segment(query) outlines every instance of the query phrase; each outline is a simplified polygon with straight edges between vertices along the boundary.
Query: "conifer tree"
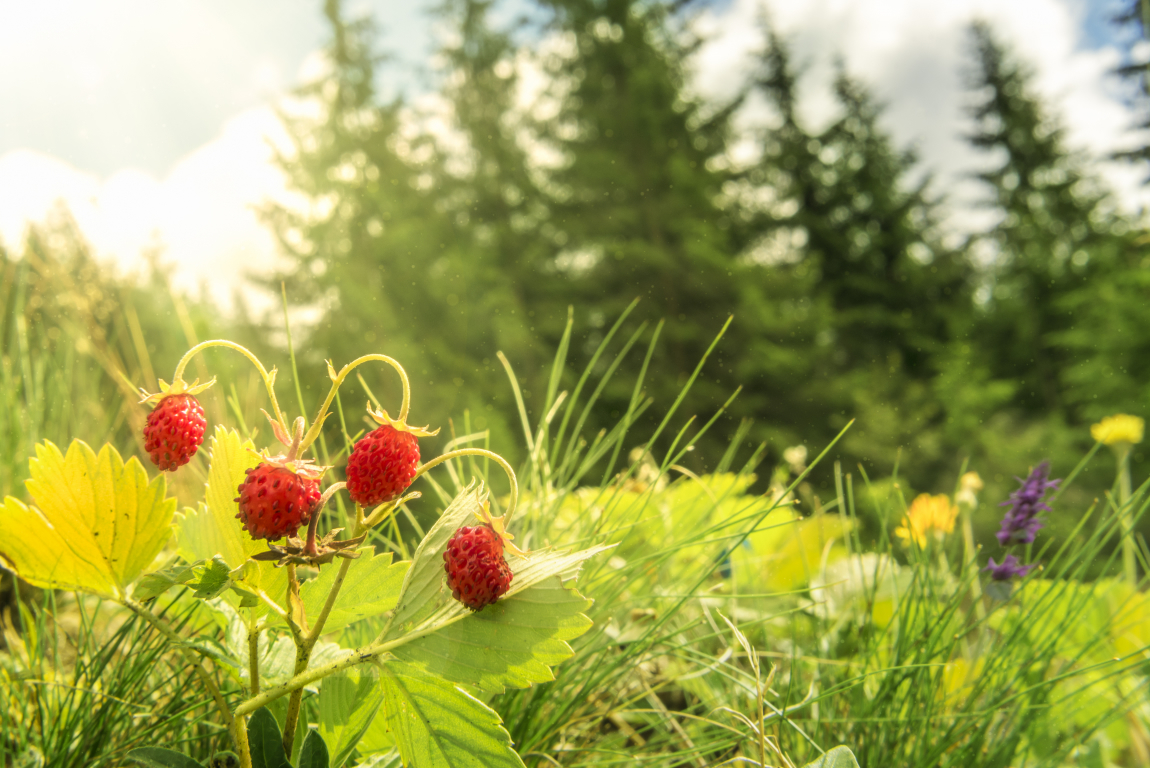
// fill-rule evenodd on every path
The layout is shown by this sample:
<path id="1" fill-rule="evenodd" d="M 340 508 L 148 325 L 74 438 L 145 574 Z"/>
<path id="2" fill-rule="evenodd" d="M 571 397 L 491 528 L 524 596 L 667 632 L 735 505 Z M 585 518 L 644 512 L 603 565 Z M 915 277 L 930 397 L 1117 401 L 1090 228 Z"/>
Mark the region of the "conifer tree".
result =
<path id="1" fill-rule="evenodd" d="M 686 49 L 677 37 L 677 20 L 666 5 L 625 0 L 545 0 L 541 3 L 550 13 L 546 34 L 553 40 L 568 41 L 567 50 L 544 61 L 557 108 L 554 115 L 535 124 L 541 140 L 563 159 L 546 177 L 553 222 L 563 244 L 553 250 L 554 279 L 562 289 L 557 305 L 588 308 L 594 324 L 608 325 L 639 297 L 635 318 L 665 324 L 647 388 L 659 408 L 667 408 L 730 314 L 737 314 L 733 332 L 721 346 L 721 356 L 697 386 L 685 412 L 708 416 L 738 387 L 739 337 L 756 335 L 741 315 L 740 269 L 729 231 L 729 216 L 717 203 L 724 176 L 707 162 L 724 151 L 730 109 L 708 110 L 684 88 Z M 635 355 L 605 394 L 603 425 L 622 410 L 631 394 L 629 385 L 643 360 Z M 590 347 L 575 350 L 585 360 Z"/>
<path id="2" fill-rule="evenodd" d="M 771 204 L 750 219 L 750 226 L 767 243 L 785 243 L 789 253 L 772 271 L 809 275 L 811 301 L 825 309 L 825 325 L 817 332 L 822 348 L 809 351 L 820 359 L 818 401 L 825 420 L 819 430 L 825 435 L 855 416 L 861 420 L 844 444 L 860 458 L 870 458 L 886 449 L 891 456 L 901 446 L 914 447 L 911 469 L 921 470 L 941 454 L 937 439 L 921 439 L 945 419 L 945 410 L 932 393 L 931 383 L 945 364 L 945 351 L 968 304 L 968 271 L 961 253 L 944 246 L 937 228 L 936 202 L 928 196 L 929 177 L 912 183 L 916 160 L 912 153 L 898 151 L 878 123 L 881 111 L 864 87 L 841 70 L 834 85 L 840 112 L 827 128 L 817 132 L 804 126 L 798 114 L 798 79 L 785 42 L 769 30 L 756 86 L 775 110 L 775 123 L 761 134 L 762 159 L 747 175 L 757 186 L 771 191 Z"/>
<path id="3" fill-rule="evenodd" d="M 1120 149 L 1115 153 L 1116 157 L 1144 165 L 1150 158 L 1150 141 L 1146 135 L 1150 130 L 1150 61 L 1145 44 L 1150 38 L 1150 0 L 1124 0 L 1113 20 L 1116 26 L 1123 60 L 1116 72 L 1130 85 L 1126 99 L 1137 115 L 1130 127 L 1142 134 L 1128 146 Z"/>
<path id="4" fill-rule="evenodd" d="M 1049 117 L 1031 90 L 1029 72 L 1010 56 L 985 25 L 975 25 L 972 30 L 977 70 L 971 86 L 982 97 L 971 110 L 976 127 L 969 140 L 995 160 L 993 166 L 977 175 L 990 190 L 990 204 L 1000 215 L 999 221 L 983 238 L 994 250 L 984 320 L 979 329 L 979 343 L 991 362 L 994 377 L 1018 382 L 1014 406 L 1036 417 L 1063 412 L 1067 404 L 1066 381 L 1061 374 L 1072 363 L 1066 347 L 1058 341 L 1077 324 L 1074 312 L 1065 299 L 1068 295 L 1087 289 L 1092 279 L 1110 272 L 1122 245 L 1117 233 L 1118 222 L 1107 198 L 1095 180 L 1085 175 L 1074 157 L 1065 150 L 1062 128 Z"/>
<path id="5" fill-rule="evenodd" d="M 413 382 L 428 393 L 423 418 L 443 425 L 469 407 L 484 403 L 471 426 L 505 432 L 514 418 L 513 403 L 495 354 L 502 347 L 528 356 L 533 348 L 522 303 L 514 291 L 525 282 L 503 272 L 525 249 L 510 241 L 529 195 L 512 188 L 517 166 L 512 145 L 499 132 L 501 111 L 508 105 L 514 85 L 496 74 L 495 63 L 511 56 L 510 42 L 486 29 L 484 2 L 447 3 L 441 12 L 458 30 L 457 44 L 444 48 L 446 86 L 436 107 L 449 136 L 437 135 L 427 126 L 429 116 L 398 98 L 382 102 L 377 89 L 378 69 L 374 28 L 369 20 L 345 21 L 338 0 L 327 0 L 324 8 L 334 36 L 326 52 L 330 70 L 296 94 L 309 108 L 284 116 L 295 146 L 280 160 L 295 189 L 310 201 L 307 206 L 278 206 L 267 211 L 282 246 L 294 263 L 285 275 L 291 300 L 317 308 L 323 318 L 313 327 L 310 347 L 345 363 L 366 344 L 404 361 Z M 462 134 L 464 146 L 457 151 L 447 146 Z"/>

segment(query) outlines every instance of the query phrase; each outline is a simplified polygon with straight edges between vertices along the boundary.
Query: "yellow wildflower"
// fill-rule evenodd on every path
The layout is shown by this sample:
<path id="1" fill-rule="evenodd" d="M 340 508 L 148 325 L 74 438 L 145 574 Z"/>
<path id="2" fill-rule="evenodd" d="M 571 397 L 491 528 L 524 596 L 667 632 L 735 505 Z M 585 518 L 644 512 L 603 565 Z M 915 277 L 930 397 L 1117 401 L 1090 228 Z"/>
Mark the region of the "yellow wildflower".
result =
<path id="1" fill-rule="evenodd" d="M 1119 444 L 1136 444 L 1142 442 L 1144 433 L 1144 422 L 1142 418 L 1126 414 L 1118 414 L 1104 418 L 1098 423 L 1091 426 L 1091 435 L 1095 440 L 1111 446 Z"/>
<path id="2" fill-rule="evenodd" d="M 905 541 L 912 540 L 919 546 L 925 546 L 928 534 L 934 533 L 936 540 L 953 531 L 955 520 L 958 514 L 958 509 L 945 494 L 934 495 L 920 494 L 912 503 L 903 521 L 903 525 L 895 530 L 895 534 Z"/>

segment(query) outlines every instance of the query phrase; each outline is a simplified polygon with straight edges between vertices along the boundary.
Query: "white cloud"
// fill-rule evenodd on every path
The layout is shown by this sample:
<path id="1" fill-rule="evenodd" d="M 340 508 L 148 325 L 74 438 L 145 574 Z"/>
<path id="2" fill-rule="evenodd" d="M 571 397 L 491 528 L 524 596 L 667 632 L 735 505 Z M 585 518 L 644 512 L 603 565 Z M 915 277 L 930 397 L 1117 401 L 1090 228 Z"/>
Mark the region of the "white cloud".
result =
<path id="1" fill-rule="evenodd" d="M 1069 147 L 1087 152 L 1128 211 L 1137 211 L 1149 201 L 1140 183 L 1142 172 L 1119 163 L 1100 162 L 1110 151 L 1128 145 L 1132 114 L 1119 98 L 1117 84 L 1110 73 L 1119 60 L 1117 49 L 1085 50 L 1079 46 L 1086 0 L 751 0 L 736 0 L 722 10 L 709 12 L 699 23 L 710 39 L 699 54 L 695 88 L 704 95 L 720 98 L 733 94 L 743 75 L 756 65 L 754 53 L 762 47 L 761 24 L 763 13 L 792 45 L 796 64 L 804 69 L 800 113 L 814 128 L 833 118 L 835 106 L 830 91 L 836 57 L 841 56 L 849 72 L 869 85 L 887 108 L 883 122 L 900 146 L 917 145 L 925 167 L 936 174 L 936 187 L 952 196 L 952 225 L 961 229 L 980 226 L 969 205 L 981 191 L 965 176 L 987 162 L 964 141 L 963 134 L 970 127 L 964 107 L 968 103 L 963 74 L 971 69 L 968 29 L 972 20 L 984 19 L 1037 74 L 1033 86 L 1066 128 Z M 761 111 L 750 118 L 765 119 Z"/>
<path id="2" fill-rule="evenodd" d="M 276 243 L 254 209 L 266 200 L 286 198 L 284 178 L 272 162 L 271 142 L 285 142 L 284 130 L 271 109 L 259 108 L 241 113 L 226 123 L 219 137 L 181 159 L 167 176 L 160 180 L 142 171 L 126 170 L 101 179 L 41 153 L 21 149 L 0 156 L 0 237 L 9 249 L 17 250 L 28 222 L 43 221 L 58 202 L 68 207 L 99 258 L 112 259 L 123 272 L 142 270 L 144 252 L 158 245 L 162 248 L 162 260 L 174 266 L 173 282 L 177 288 L 193 292 L 206 284 L 215 300 L 228 307 L 234 290 L 243 287 L 246 275 L 266 273 L 277 263 Z"/>

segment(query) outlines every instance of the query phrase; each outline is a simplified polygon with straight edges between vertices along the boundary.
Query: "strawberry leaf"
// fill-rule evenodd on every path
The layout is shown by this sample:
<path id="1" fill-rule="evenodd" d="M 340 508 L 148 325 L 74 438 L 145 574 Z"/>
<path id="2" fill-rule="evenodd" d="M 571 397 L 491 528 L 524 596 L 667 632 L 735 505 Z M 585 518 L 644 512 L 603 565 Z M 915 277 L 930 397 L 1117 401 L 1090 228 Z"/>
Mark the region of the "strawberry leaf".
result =
<path id="1" fill-rule="evenodd" d="M 409 562 L 393 563 L 390 553 L 376 555 L 373 546 L 359 549 L 360 558 L 352 561 L 340 591 L 323 628 L 324 633 L 336 632 L 357 621 L 382 615 L 396 607 Z M 340 569 L 336 563 L 321 568 L 318 576 L 301 584 L 300 595 L 307 615 L 311 620 L 319 615 Z"/>
<path id="2" fill-rule="evenodd" d="M 413 665 L 400 662 L 389 662 L 383 666 L 379 684 L 383 693 L 383 705 L 373 725 L 390 733 L 405 765 L 450 768 L 524 768 L 523 762 L 511 747 L 510 738 L 496 713 L 480 701 L 456 686 Z"/>
<path id="3" fill-rule="evenodd" d="M 303 743 L 298 762 L 298 768 L 329 768 L 329 753 L 325 742 L 318 732 L 309 730 Z"/>
<path id="4" fill-rule="evenodd" d="M 573 655 L 567 641 L 585 632 L 592 623 L 582 614 L 591 602 L 563 582 L 573 580 L 585 560 L 609 548 L 603 547 L 574 552 L 539 551 L 507 559 L 513 573 L 510 589 L 498 602 L 474 613 L 452 597 L 446 583 L 442 556 L 451 537 L 460 526 L 470 524 L 483 505 L 483 489 L 469 486 L 448 506 L 416 550 L 394 614 L 384 628 L 382 641 L 394 643 L 390 650 L 396 656 L 452 680 L 492 692 L 503 692 L 508 686 L 518 688 L 554 679 L 550 667 Z"/>
<path id="5" fill-rule="evenodd" d="M 156 557 L 170 538 L 176 500 L 166 498 L 166 483 L 161 476 L 150 481 L 141 463 L 133 457 L 125 463 L 115 449 L 106 444 L 97 455 L 88 445 L 78 440 L 71 442 L 66 455 L 48 441 L 36 446 L 36 458 L 29 461 L 31 477 L 25 484 L 36 505 L 31 507 L 9 496 L 0 510 L 0 564 L 36 586 L 77 590 L 119 599 L 126 597 L 127 588 Z"/>
<path id="6" fill-rule="evenodd" d="M 803 768 L 859 768 L 859 765 L 852 751 L 847 746 L 838 746 L 828 751 L 816 760 L 805 765 Z"/>
<path id="7" fill-rule="evenodd" d="M 395 612 L 388 622 L 384 639 L 398 639 L 418 626 L 424 630 L 459 620 L 470 614 L 469 610 L 453 598 L 446 586 L 443 557 L 448 542 L 460 526 L 474 523 L 486 495 L 484 488 L 470 485 L 455 498 L 428 532 L 418 547 L 406 575 Z M 504 600 L 553 576 L 569 579 L 577 574 L 583 561 L 611 547 L 598 547 L 575 552 L 541 551 L 530 553 L 525 557 L 511 557 L 508 561 L 514 574 L 510 588 Z"/>
<path id="8" fill-rule="evenodd" d="M 339 768 L 347 761 L 374 718 L 382 700 L 382 692 L 377 679 L 378 675 L 374 667 L 357 667 L 324 679 L 316 700 L 319 717 L 319 733 L 332 750 L 331 768 Z"/>
<path id="9" fill-rule="evenodd" d="M 145 575 L 135 583 L 132 592 L 133 598 L 138 601 L 144 601 L 158 596 L 175 586 L 184 584 L 193 578 L 195 566 L 202 565 L 202 561 L 190 564 L 177 564 L 156 572 Z"/>
<path id="10" fill-rule="evenodd" d="M 286 592 L 287 576 L 285 569 L 276 569 L 273 564 L 249 562 L 249 556 L 267 550 L 266 541 L 251 539 L 237 518 L 238 506 L 234 500 L 239 486 L 246 477 L 245 470 L 257 465 L 260 461 L 250 440 L 242 440 L 236 431 L 218 425 L 209 442 L 210 459 L 209 476 L 204 502 L 195 510 L 187 509 L 180 515 L 177 533 L 178 552 L 186 561 L 211 560 L 218 555 L 231 572 L 244 565 L 241 578 L 232 575 L 237 585 L 245 587 L 253 592 L 261 590 L 281 605 Z M 243 598 L 234 591 L 227 591 L 223 596 L 234 605 L 239 605 Z M 257 617 L 267 612 L 267 607 L 262 604 L 255 608 Z"/>
<path id="11" fill-rule="evenodd" d="M 203 768 L 202 764 L 183 754 L 159 747 L 144 747 L 131 750 L 124 758 L 145 768 Z"/>
<path id="12" fill-rule="evenodd" d="M 447 626 L 437 632 L 396 648 L 393 652 L 397 658 L 421 665 L 428 671 L 491 693 L 504 693 L 506 686 L 521 688 L 555 679 L 550 667 L 571 657 L 574 653 L 567 642 L 587 631 L 593 624 L 583 613 L 592 603 L 573 588 L 565 588 L 558 577 L 553 576 Z"/>
<path id="13" fill-rule="evenodd" d="M 274 717 L 267 708 L 263 707 L 253 713 L 247 726 L 252 768 L 291 768 L 284 750 L 280 729 Z"/>

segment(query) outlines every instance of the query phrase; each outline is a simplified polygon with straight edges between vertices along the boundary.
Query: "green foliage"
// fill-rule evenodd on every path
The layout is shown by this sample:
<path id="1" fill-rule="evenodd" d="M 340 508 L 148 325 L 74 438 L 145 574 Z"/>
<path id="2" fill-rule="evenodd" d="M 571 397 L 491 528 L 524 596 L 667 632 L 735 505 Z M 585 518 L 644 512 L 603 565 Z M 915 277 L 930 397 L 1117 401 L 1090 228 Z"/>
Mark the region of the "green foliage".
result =
<path id="1" fill-rule="evenodd" d="M 125 758 L 145 768 L 203 768 L 202 764 L 180 753 L 157 747 L 145 747 L 132 750 Z"/>
<path id="2" fill-rule="evenodd" d="M 247 728 L 253 768 L 290 768 L 283 744 L 280 728 L 271 712 L 266 708 L 261 708 L 251 715 Z"/>
<path id="3" fill-rule="evenodd" d="M 164 478 L 149 479 L 142 465 L 134 457 L 125 463 L 116 450 L 106 444 L 98 454 L 79 440 L 71 442 L 66 455 L 49 441 L 36 446 L 36 458 L 30 461 L 30 477 L 25 485 L 37 504 L 31 508 L 11 496 L 6 498 L 0 523 L 0 537 L 4 541 L 0 563 L 28 582 L 41 587 L 73 589 L 114 598 L 123 598 L 131 584 L 160 552 L 170 537 L 170 525 L 177 501 L 167 497 Z"/>
<path id="4" fill-rule="evenodd" d="M 386 614 L 396 607 L 410 562 L 402 561 L 393 563 L 391 554 L 376 554 L 372 547 L 358 550 L 360 557 L 352 563 L 345 577 L 346 584 L 339 592 L 325 625 L 327 631 L 336 632 L 356 622 Z M 301 600 L 307 615 L 318 615 L 337 576 L 337 568 L 321 569 L 318 576 L 301 585 Z"/>
<path id="5" fill-rule="evenodd" d="M 967 242 L 944 237 L 939 196 L 928 172 L 883 129 L 883 111 L 859 80 L 840 67 L 832 95 L 838 111 L 824 128 L 806 126 L 797 107 L 808 95 L 784 40 L 769 29 L 759 68 L 722 105 L 700 101 L 687 86 L 695 49 L 690 12 L 668 3 L 539 0 L 526 26 L 499 26 L 498 2 L 454 0 L 437 11 L 447 30 L 435 83 L 444 108 L 433 129 L 414 104 L 381 96 L 403 75 L 378 62 L 370 23 L 345 21 L 338 2 L 328 2 L 331 71 L 298 93 L 315 108 L 286 119 L 297 149 L 283 165 L 302 195 L 323 205 L 268 212 L 293 266 L 284 273 L 294 296 L 321 297 L 322 318 L 309 329 L 317 345 L 342 360 L 359 344 L 387 338 L 390 351 L 415 361 L 414 378 L 433 395 L 425 419 L 503 445 L 515 435 L 517 400 L 492 377 L 500 348 L 520 365 L 523 408 L 535 420 L 555 403 L 540 372 L 545 350 L 565 344 L 575 365 L 611 366 L 582 421 L 591 434 L 621 423 L 652 431 L 728 314 L 735 318 L 663 439 L 663 449 L 689 415 L 711 415 L 740 387 L 723 417 L 729 427 L 753 419 L 744 437 L 777 459 L 787 446 L 828 442 L 852 418 L 857 423 L 841 444 L 843 463 L 880 475 L 895 469 L 915 487 L 940 489 L 955 454 L 967 455 L 1000 497 L 1043 445 L 1056 466 L 1069 466 L 1089 443 L 1084 427 L 1101 414 L 1134 410 L 1147 394 L 1143 239 L 1139 223 L 1119 213 L 1084 161 L 1065 150 L 1059 129 L 1031 92 L 1028 73 L 983 26 L 974 31 L 970 141 L 986 151 L 990 167 L 981 174 L 994 227 Z M 682 459 L 691 471 L 710 471 L 701 458 L 722 456 L 727 442 L 714 431 Z M 732 128 L 747 97 L 770 105 L 771 121 L 748 132 Z M 618 336 L 627 342 L 617 359 L 596 357 L 600 341 Z M 1080 486 L 1083 499 L 1106 489 L 1105 477 L 1090 471 Z M 567 306 L 575 306 L 583 333 L 564 343 Z M 822 469 L 811 478 L 818 496 L 826 497 L 832 477 Z M 738 140 L 758 150 L 750 163 L 733 159 Z M 543 74 L 540 88 L 522 79 L 527 71 Z M 632 347 L 656 339 L 646 357 Z M 575 377 L 559 382 L 574 393 Z"/>
<path id="6" fill-rule="evenodd" d="M 824 755 L 802 768 L 858 768 L 859 765 L 854 755 L 848 747 L 844 746 L 839 746 L 830 750 Z"/>
<path id="7" fill-rule="evenodd" d="M 182 659 L 173 657 L 166 642 L 135 616 L 113 611 L 108 603 L 80 595 L 75 597 L 63 592 L 47 592 L 40 604 L 19 602 L 14 613 L 20 617 L 19 634 L 4 620 L 4 649 L 0 654 L 0 759 L 18 765 L 75 768 L 123 765 L 126 753 L 149 744 L 162 744 L 189 753 L 195 760 L 206 761 L 219 731 L 203 707 L 207 694 L 198 687 Z M 188 605 L 155 605 L 155 611 L 181 629 L 195 619 Z M 68 636 L 57 630 L 60 621 L 72 622 L 76 629 Z"/>
<path id="8" fill-rule="evenodd" d="M 1090 443 L 1085 425 L 1148 400 L 1149 358 L 1145 228 L 1119 213 L 1032 92 L 1027 71 L 983 26 L 974 28 L 973 143 L 994 160 L 981 176 L 997 223 L 967 244 L 941 237 L 938 202 L 913 155 L 896 147 L 866 86 L 840 70 L 833 94 L 839 113 L 821 130 L 804 124 L 796 106 L 804 96 L 785 41 L 769 33 L 760 68 L 728 104 L 706 104 L 690 94 L 691 18 L 665 2 L 544 0 L 527 28 L 498 28 L 495 2 L 450 0 L 438 12 L 447 29 L 438 84 L 448 132 L 427 130 L 418 106 L 390 96 L 369 21 L 345 22 L 338 1 L 328 0 L 330 70 L 298 91 L 308 108 L 284 116 L 295 147 L 280 163 L 308 204 L 264 211 L 292 265 L 283 273 L 290 301 L 320 310 L 301 356 L 301 391 L 329 357 L 345 362 L 375 344 L 410 363 L 423 414 L 457 444 L 515 444 L 525 495 L 511 526 L 530 556 L 513 559 L 512 593 L 478 614 L 463 609 L 444 589 L 442 554 L 449 536 L 493 499 L 461 478 L 501 487 L 481 460 L 450 465 L 455 494 L 428 480 L 447 508 L 439 517 L 404 507 L 357 551 L 308 665 L 298 660 L 287 619 L 319 616 L 341 571 L 325 565 L 288 598 L 286 570 L 248 560 L 265 545 L 249 540 L 236 520 L 235 488 L 256 460 L 247 425 L 259 423 L 246 380 L 209 396 L 209 421 L 224 422 L 225 397 L 243 429 L 216 428 L 203 454 L 172 484 L 179 495 L 208 483 L 204 501 L 178 517 L 178 561 L 136 580 L 164 542 L 135 536 L 124 563 L 103 570 L 95 550 L 80 558 L 102 578 L 32 578 L 152 603 L 205 634 L 185 648 L 211 659 L 230 698 L 246 685 L 254 652 L 264 691 L 318 666 L 348 664 L 350 648 L 383 644 L 378 666 L 350 666 L 305 688 L 297 764 L 595 765 L 625 757 L 639 766 L 758 760 L 769 733 L 781 755 L 812 766 L 1129 765 L 1150 742 L 1144 711 L 1150 607 L 1132 584 L 1110 578 L 1121 515 L 1142 516 L 1146 497 L 1083 512 L 1110 487 L 1110 464 L 1092 459 L 1059 499 L 1034 558 L 1045 570 L 1006 590 L 979 584 L 974 553 L 951 536 L 919 551 L 890 544 L 914 490 L 950 490 L 963 455 L 988 481 L 971 533 L 988 541 L 1014 476 L 1047 456 L 1062 475 Z M 171 296 L 160 274 L 141 287 L 105 274 L 68 221 L 32 233 L 20 254 L 0 253 L 0 491 L 13 493 L 35 444 L 74 436 L 132 446 L 144 414 L 128 381 L 154 382 L 153 364 L 216 325 L 208 309 Z M 18 604 L 0 663 L 0 715 L 0 761 L 21 765 L 181 764 L 173 754 L 140 743 L 186 744 L 196 765 L 222 737 L 176 660 L 132 617 L 108 620 L 81 602 L 75 656 L 61 653 L 56 611 Z M 775 122 L 747 136 L 760 152 L 748 166 L 733 160 L 734 116 L 748 93 L 769 103 Z M 258 766 L 283 765 L 281 701 L 251 717 Z M 793 444 L 828 444 L 853 417 L 859 421 L 836 445 L 839 468 L 789 459 L 756 477 L 755 468 Z M 0 510 L 4 542 L 35 534 L 42 552 L 52 536 L 23 498 Z M 339 412 L 320 446 L 348 446 L 360 427 Z M 46 520 L 86 511 L 30 489 Z M 395 393 L 366 379 L 349 402 Z M 544 88 L 529 100 L 525 71 L 543 72 Z M 109 466 L 139 481 L 135 463 Z"/>
<path id="9" fill-rule="evenodd" d="M 442 766 L 446 768 L 495 768 L 525 765 L 514 750 L 498 716 L 482 702 L 441 678 L 423 671 L 419 666 L 395 662 L 384 666 L 380 679 L 383 695 L 381 716 L 405 763 L 411 765 Z"/>
<path id="10" fill-rule="evenodd" d="M 527 688 L 533 684 L 553 680 L 554 676 L 550 668 L 570 658 L 573 652 L 567 642 L 587 631 L 591 623 L 584 614 L 591 603 L 572 588 L 564 588 L 556 577 L 553 582 L 538 583 L 478 613 L 470 620 L 455 623 L 418 642 L 398 648 L 395 653 L 397 658 L 421 666 L 429 672 L 488 693 L 503 693 L 506 687 Z"/>
<path id="11" fill-rule="evenodd" d="M 207 443 L 210 462 L 208 481 L 203 500 L 196 509 L 185 509 L 177 521 L 176 537 L 179 555 L 187 562 L 214 561 L 218 556 L 227 572 L 234 574 L 232 581 L 246 590 L 271 596 L 280 602 L 287 586 L 286 571 L 274 567 L 272 563 L 250 561 L 251 556 L 266 549 L 265 543 L 248 536 L 237 518 L 238 508 L 234 495 L 247 470 L 260 462 L 251 440 L 244 441 L 235 430 L 218 425 Z M 246 598 L 240 591 L 230 590 L 222 594 L 236 606 Z M 257 618 L 269 610 L 262 603 L 255 608 Z"/>
<path id="12" fill-rule="evenodd" d="M 303 743 L 297 768 L 329 768 L 329 757 L 327 747 L 323 739 L 317 731 L 309 731 Z"/>
<path id="13" fill-rule="evenodd" d="M 332 745 L 332 768 L 341 768 L 356 749 L 367 730 L 372 726 L 382 700 L 382 691 L 378 683 L 378 674 L 374 668 L 359 668 L 329 677 L 324 682 L 319 694 L 316 706 L 319 720 L 318 731 L 326 743 Z"/>

